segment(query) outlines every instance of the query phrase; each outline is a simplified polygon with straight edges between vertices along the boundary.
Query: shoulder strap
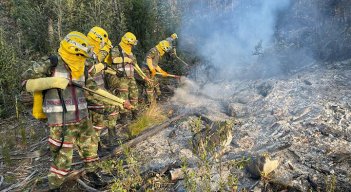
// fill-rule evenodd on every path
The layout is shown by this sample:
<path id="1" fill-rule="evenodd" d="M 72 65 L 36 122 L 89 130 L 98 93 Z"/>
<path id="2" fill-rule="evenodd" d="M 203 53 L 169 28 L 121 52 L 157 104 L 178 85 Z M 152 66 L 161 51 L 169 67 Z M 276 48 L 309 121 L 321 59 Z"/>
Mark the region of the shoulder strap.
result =
<path id="1" fill-rule="evenodd" d="M 120 45 L 117 45 L 119 51 L 122 58 L 122 65 L 125 76 L 127 76 L 125 69 L 124 56 L 122 49 Z"/>
<path id="2" fill-rule="evenodd" d="M 85 80 L 84 78 L 85 84 L 86 85 L 89 73 L 89 70 L 87 66 L 84 67 L 84 72 Z"/>
<path id="3" fill-rule="evenodd" d="M 54 151 L 57 153 L 61 150 L 64 142 L 64 137 L 66 133 L 67 128 L 66 125 L 66 117 L 67 110 L 65 102 L 63 97 L 62 90 L 58 89 L 57 88 L 57 92 L 63 109 L 62 114 L 62 125 L 63 123 L 62 129 L 63 127 L 61 134 L 61 143 L 59 147 Z M 58 57 L 55 55 L 53 55 L 49 57 L 49 58 L 51 65 L 51 70 L 53 71 L 54 68 L 57 67 L 58 63 Z"/>

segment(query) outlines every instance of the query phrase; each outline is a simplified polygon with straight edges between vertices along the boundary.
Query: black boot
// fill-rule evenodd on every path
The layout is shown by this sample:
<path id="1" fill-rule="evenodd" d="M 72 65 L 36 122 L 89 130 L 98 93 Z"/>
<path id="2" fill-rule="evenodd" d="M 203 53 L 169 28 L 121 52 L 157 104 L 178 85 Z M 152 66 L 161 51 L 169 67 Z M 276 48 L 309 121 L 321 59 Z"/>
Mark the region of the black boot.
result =
<path id="1" fill-rule="evenodd" d="M 49 192 L 60 192 L 60 188 L 56 188 L 54 189 L 49 189 Z"/>
<path id="2" fill-rule="evenodd" d="M 108 128 L 108 137 L 109 135 L 108 142 L 110 146 L 113 146 L 115 143 L 116 145 L 116 129 L 114 128 Z"/>
<path id="3" fill-rule="evenodd" d="M 125 125 L 130 123 L 131 119 L 131 114 L 129 113 L 123 113 L 119 116 L 121 117 L 116 121 L 120 124 Z"/>
<path id="4" fill-rule="evenodd" d="M 137 119 L 140 115 L 140 111 L 138 110 L 133 110 L 132 113 L 132 118 L 133 120 Z"/>
<path id="5" fill-rule="evenodd" d="M 106 186 L 107 184 L 102 178 L 98 172 L 87 172 L 83 177 L 84 181 L 88 183 L 87 184 L 95 188 L 100 188 Z"/>

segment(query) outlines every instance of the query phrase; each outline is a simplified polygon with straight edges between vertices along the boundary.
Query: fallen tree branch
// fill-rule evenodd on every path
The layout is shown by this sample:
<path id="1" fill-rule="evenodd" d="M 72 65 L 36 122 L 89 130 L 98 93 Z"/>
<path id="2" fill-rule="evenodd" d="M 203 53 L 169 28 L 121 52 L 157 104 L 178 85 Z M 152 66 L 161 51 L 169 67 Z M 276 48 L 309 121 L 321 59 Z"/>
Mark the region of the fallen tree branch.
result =
<path id="1" fill-rule="evenodd" d="M 38 150 L 33 152 L 28 153 L 16 154 L 12 156 L 18 156 L 23 155 L 20 157 L 10 157 L 11 160 L 16 160 L 31 159 L 38 158 L 43 156 L 47 154 L 49 152 L 47 151 Z M 1 157 L 0 155 L 0 160 L 1 160 L 5 157 Z"/>
<path id="2" fill-rule="evenodd" d="M 0 177 L 0 188 L 4 180 L 4 178 L 1 174 Z"/>
<path id="3" fill-rule="evenodd" d="M 141 135 L 114 149 L 113 152 L 108 155 L 105 156 L 100 158 L 100 160 L 105 160 L 109 158 L 113 157 L 123 152 L 123 149 L 127 147 L 132 147 L 148 138 L 149 137 L 154 135 L 158 133 L 163 129 L 168 126 L 175 121 L 179 120 L 180 119 L 186 115 L 184 113 L 183 115 L 179 115 L 159 125 L 153 127 L 143 132 L 142 133 Z M 66 177 L 65 182 L 67 181 L 74 180 L 78 180 L 80 175 L 82 175 L 85 170 L 84 168 L 81 169 L 73 171 Z"/>
<path id="4" fill-rule="evenodd" d="M 48 138 L 46 137 L 45 137 L 42 139 L 37 143 L 30 146 L 31 149 L 30 150 L 31 152 L 35 150 L 35 148 L 36 148 L 42 144 L 48 142 Z"/>
<path id="5" fill-rule="evenodd" d="M 2 192 L 6 192 L 11 191 L 17 188 L 26 186 L 34 175 L 39 171 L 34 170 L 36 171 L 33 172 L 27 177 L 22 181 L 18 183 L 12 185 L 8 188 L 1 191 Z"/>
<path id="6" fill-rule="evenodd" d="M 118 147 L 114 149 L 111 155 L 113 156 L 111 157 L 118 155 L 123 152 L 123 149 L 132 147 L 141 142 L 154 135 L 158 133 L 163 129 L 168 126 L 175 121 L 176 121 L 182 118 L 185 115 L 179 115 L 157 126 L 155 126 L 143 132 L 142 133 L 141 135 L 129 141 L 121 146 Z M 106 158 L 101 158 L 104 159 Z"/>

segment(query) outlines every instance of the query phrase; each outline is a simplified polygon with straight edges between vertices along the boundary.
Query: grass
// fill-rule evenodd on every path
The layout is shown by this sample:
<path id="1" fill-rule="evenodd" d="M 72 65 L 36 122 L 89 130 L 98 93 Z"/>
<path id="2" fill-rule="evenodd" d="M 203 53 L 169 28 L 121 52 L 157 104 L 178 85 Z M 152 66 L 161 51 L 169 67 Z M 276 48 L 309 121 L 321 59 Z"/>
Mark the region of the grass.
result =
<path id="1" fill-rule="evenodd" d="M 328 192 L 334 192 L 336 189 L 336 176 L 333 174 L 329 176 L 326 176 L 325 180 L 325 184 L 326 188 L 325 191 Z"/>
<path id="2" fill-rule="evenodd" d="M 129 129 L 130 136 L 132 136 L 133 137 L 138 135 L 147 128 L 151 126 L 156 125 L 162 122 L 167 118 L 161 108 L 155 103 L 152 103 L 149 108 L 140 115 L 142 116 L 139 117 L 129 125 L 128 129 Z"/>

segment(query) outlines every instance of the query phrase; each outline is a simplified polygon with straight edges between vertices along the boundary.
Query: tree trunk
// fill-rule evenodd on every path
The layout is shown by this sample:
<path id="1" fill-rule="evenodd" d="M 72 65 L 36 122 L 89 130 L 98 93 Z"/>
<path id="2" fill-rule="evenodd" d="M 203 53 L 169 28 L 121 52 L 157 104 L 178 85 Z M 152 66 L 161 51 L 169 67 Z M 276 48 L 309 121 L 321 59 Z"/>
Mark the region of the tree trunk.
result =
<path id="1" fill-rule="evenodd" d="M 48 32 L 49 48 L 51 54 L 52 50 L 52 47 L 54 47 L 54 31 L 53 24 L 53 20 L 50 16 L 48 19 Z"/>

